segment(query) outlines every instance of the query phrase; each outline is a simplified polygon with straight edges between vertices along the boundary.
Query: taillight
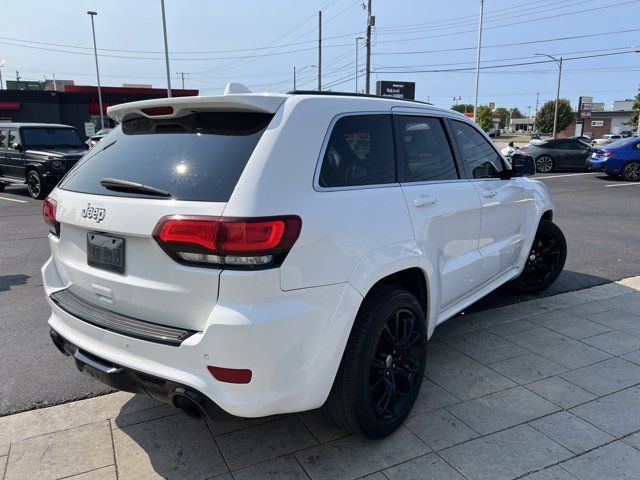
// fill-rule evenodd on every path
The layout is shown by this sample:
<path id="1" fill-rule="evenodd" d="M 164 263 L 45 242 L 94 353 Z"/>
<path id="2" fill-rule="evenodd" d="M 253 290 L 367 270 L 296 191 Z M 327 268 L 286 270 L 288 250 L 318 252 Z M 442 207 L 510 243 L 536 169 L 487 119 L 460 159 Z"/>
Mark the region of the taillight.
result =
<path id="1" fill-rule="evenodd" d="M 48 197 L 44 201 L 42 207 L 42 214 L 45 221 L 48 224 L 50 232 L 56 236 L 59 236 L 60 232 L 60 224 L 56 220 L 56 215 L 57 205 L 56 201 Z"/>
<path id="2" fill-rule="evenodd" d="M 240 269 L 262 269 L 280 266 L 300 234 L 302 223 L 299 216 L 290 216 L 239 218 L 195 216 L 172 216 L 162 218 L 154 229 L 153 236 L 160 246 L 167 254 L 180 263 L 219 268 Z"/>

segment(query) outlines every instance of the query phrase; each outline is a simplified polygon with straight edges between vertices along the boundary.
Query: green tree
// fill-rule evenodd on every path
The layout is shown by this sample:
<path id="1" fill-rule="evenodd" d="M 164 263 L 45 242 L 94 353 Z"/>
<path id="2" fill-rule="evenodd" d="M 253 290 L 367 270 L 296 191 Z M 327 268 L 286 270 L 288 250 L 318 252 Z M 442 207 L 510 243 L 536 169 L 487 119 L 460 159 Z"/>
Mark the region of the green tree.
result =
<path id="1" fill-rule="evenodd" d="M 483 130 L 487 131 L 491 130 L 494 126 L 494 122 L 492 116 L 492 112 L 490 108 L 486 106 L 479 106 L 477 114 L 476 122 Z"/>
<path id="2" fill-rule="evenodd" d="M 511 118 L 513 119 L 520 118 L 524 118 L 525 116 L 517 107 L 512 110 Z"/>
<path id="3" fill-rule="evenodd" d="M 499 108 L 496 108 L 494 113 L 498 114 L 500 115 L 500 119 L 499 128 L 503 129 L 507 127 L 509 120 L 509 111 L 507 108 L 501 107 L 497 107 Z"/>
<path id="4" fill-rule="evenodd" d="M 458 105 L 453 105 L 451 108 L 456 111 L 462 113 L 472 113 L 475 107 L 471 104 L 460 104 Z"/>
<path id="5" fill-rule="evenodd" d="M 640 118 L 640 86 L 638 89 L 638 93 L 635 98 L 635 101 L 632 108 L 633 114 L 632 112 L 631 118 L 629 123 L 634 129 L 638 130 L 638 125 Z"/>
<path id="6" fill-rule="evenodd" d="M 536 129 L 545 132 L 552 132 L 554 123 L 555 101 L 554 99 L 543 104 L 536 117 Z M 569 100 L 560 98 L 558 108 L 557 132 L 560 132 L 566 129 L 572 122 L 574 118 L 574 114 Z"/>

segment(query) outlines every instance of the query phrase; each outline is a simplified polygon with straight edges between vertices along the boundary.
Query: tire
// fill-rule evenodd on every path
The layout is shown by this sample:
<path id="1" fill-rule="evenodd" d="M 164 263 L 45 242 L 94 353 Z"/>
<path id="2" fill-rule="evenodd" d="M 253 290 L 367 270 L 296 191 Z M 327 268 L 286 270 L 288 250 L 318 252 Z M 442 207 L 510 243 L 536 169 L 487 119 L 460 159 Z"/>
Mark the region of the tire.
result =
<path id="1" fill-rule="evenodd" d="M 48 191 L 43 182 L 41 177 L 36 170 L 30 170 L 27 174 L 26 182 L 29 194 L 32 198 L 41 200 L 45 198 L 49 192 Z"/>
<path id="2" fill-rule="evenodd" d="M 552 171 L 554 167 L 554 161 L 552 157 L 548 155 L 542 155 L 536 159 L 536 172 L 541 173 L 547 173 Z"/>
<path id="3" fill-rule="evenodd" d="M 6 184 L 0 182 L 0 192 L 4 192 L 5 190 Z"/>
<path id="4" fill-rule="evenodd" d="M 427 335 L 425 317 L 422 307 L 413 294 L 398 286 L 384 285 L 377 288 L 366 297 L 355 320 L 340 366 L 328 398 L 321 410 L 323 417 L 338 428 L 354 434 L 371 438 L 382 438 L 388 436 L 400 426 L 411 410 L 421 386 L 426 360 Z M 403 338 L 393 343 L 394 333 L 400 331 L 395 325 L 403 327 Z"/>
<path id="5" fill-rule="evenodd" d="M 517 293 L 530 294 L 539 292 L 547 288 L 554 283 L 562 271 L 566 260 L 567 249 L 566 240 L 560 228 L 551 221 L 542 219 L 540 223 L 528 258 L 523 271 L 517 278 L 508 284 L 509 288 Z"/>
<path id="6" fill-rule="evenodd" d="M 636 161 L 633 161 L 626 164 L 621 171 L 621 175 L 625 180 L 630 181 L 640 181 L 640 162 Z"/>

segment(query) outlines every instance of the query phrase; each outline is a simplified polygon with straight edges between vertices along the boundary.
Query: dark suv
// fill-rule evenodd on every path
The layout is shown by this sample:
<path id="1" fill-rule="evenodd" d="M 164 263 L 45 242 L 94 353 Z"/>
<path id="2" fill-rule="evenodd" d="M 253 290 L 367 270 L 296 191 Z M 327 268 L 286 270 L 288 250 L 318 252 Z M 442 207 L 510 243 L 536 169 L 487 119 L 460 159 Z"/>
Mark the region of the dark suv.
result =
<path id="1" fill-rule="evenodd" d="M 3 191 L 7 184 L 26 183 L 30 194 L 33 198 L 42 199 L 52 190 L 66 173 L 86 151 L 88 147 L 84 144 L 75 128 L 67 125 L 28 123 L 8 123 L 0 125 L 0 191 Z"/>

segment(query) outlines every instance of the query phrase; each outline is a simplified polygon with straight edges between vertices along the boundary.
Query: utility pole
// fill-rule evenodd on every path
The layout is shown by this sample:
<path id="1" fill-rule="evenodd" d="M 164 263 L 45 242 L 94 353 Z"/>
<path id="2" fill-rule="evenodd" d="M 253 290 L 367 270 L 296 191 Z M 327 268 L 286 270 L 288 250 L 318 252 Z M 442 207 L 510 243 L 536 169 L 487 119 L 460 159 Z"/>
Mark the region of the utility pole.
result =
<path id="1" fill-rule="evenodd" d="M 168 49 L 167 33 L 166 26 L 165 11 L 164 0 L 161 0 L 162 21 L 163 25 L 164 44 L 165 56 L 166 69 L 167 83 L 167 97 L 171 98 L 172 95 L 171 90 L 170 71 Z"/>
<path id="2" fill-rule="evenodd" d="M 189 73 L 187 72 L 177 72 L 177 75 L 180 75 L 181 77 L 182 90 L 186 89 L 185 88 L 185 75 L 189 75 Z"/>
<path id="3" fill-rule="evenodd" d="M 528 112 L 528 118 L 532 117 L 531 116 L 530 114 L 532 106 L 531 108 L 531 106 L 527 106 Z"/>
<path id="4" fill-rule="evenodd" d="M 539 107 L 539 98 L 540 92 L 537 92 L 536 97 L 536 101 L 535 114 L 536 118 L 538 113 Z"/>
<path id="5" fill-rule="evenodd" d="M 355 93 L 358 93 L 358 88 L 359 66 L 359 51 L 358 53 L 359 45 L 359 40 L 363 39 L 363 37 L 356 37 L 355 40 Z"/>
<path id="6" fill-rule="evenodd" d="M 461 100 L 461 97 L 459 96 L 454 96 L 453 99 L 455 105 L 457 106 L 459 101 Z"/>
<path id="7" fill-rule="evenodd" d="M 372 9 L 372 0 L 368 0 L 367 11 L 367 19 L 366 42 L 366 64 L 365 87 L 365 93 L 368 94 L 370 93 L 370 84 L 371 62 L 371 31 L 372 27 L 375 23 L 375 17 L 373 17 L 371 13 Z"/>
<path id="8" fill-rule="evenodd" d="M 94 11 L 88 11 L 87 13 L 91 19 L 93 40 L 94 46 L 94 52 L 96 68 L 97 80 L 98 92 L 99 106 L 101 125 L 101 129 L 104 129 L 104 121 L 103 106 L 101 92 L 101 86 L 100 82 L 98 61 L 96 41 L 95 33 L 94 18 L 98 13 Z"/>
<path id="9" fill-rule="evenodd" d="M 295 92 L 296 88 L 296 68 L 294 65 L 293 70 L 293 89 Z"/>
<path id="10" fill-rule="evenodd" d="M 546 54 L 538 54 L 540 53 L 534 55 L 545 56 L 553 60 L 557 64 L 558 68 L 557 92 L 555 104 L 554 120 L 553 133 L 553 137 L 555 140 L 557 133 L 557 127 L 558 113 L 560 92 L 562 71 L 563 58 L 561 57 L 557 58 L 553 56 Z"/>
<path id="11" fill-rule="evenodd" d="M 53 83 L 54 91 L 57 91 L 57 84 L 55 76 L 55 73 L 52 74 L 53 79 Z"/>
<path id="12" fill-rule="evenodd" d="M 16 70 L 15 73 L 16 71 L 16 81 L 19 82 L 21 77 L 19 75 L 19 71 Z"/>
<path id="13" fill-rule="evenodd" d="M 4 60 L 0 60 L 0 89 L 4 89 L 2 78 L 2 66 L 3 68 L 5 64 L 5 60 L 3 59 Z"/>
<path id="14" fill-rule="evenodd" d="M 477 52 L 476 75 L 475 97 L 474 108 L 474 122 L 477 122 L 478 96 L 479 92 L 480 64 L 481 56 L 482 32 L 483 24 L 483 6 L 484 0 L 480 0 L 480 13 L 479 22 L 478 39 Z"/>
<path id="15" fill-rule="evenodd" d="M 319 11 L 318 14 L 318 68 L 318 85 L 317 90 L 321 92 L 321 82 L 322 60 L 322 11 Z"/>

